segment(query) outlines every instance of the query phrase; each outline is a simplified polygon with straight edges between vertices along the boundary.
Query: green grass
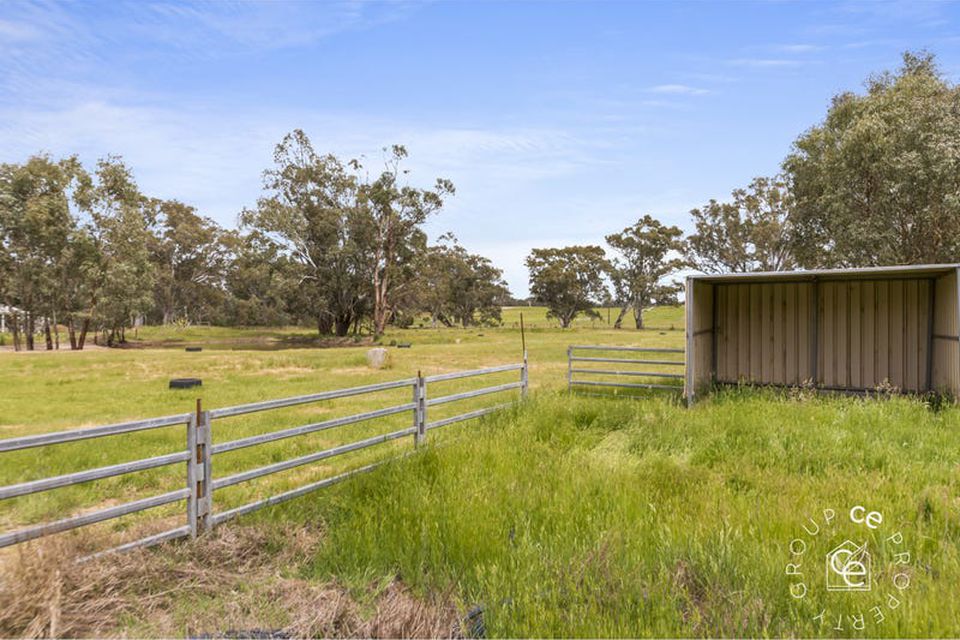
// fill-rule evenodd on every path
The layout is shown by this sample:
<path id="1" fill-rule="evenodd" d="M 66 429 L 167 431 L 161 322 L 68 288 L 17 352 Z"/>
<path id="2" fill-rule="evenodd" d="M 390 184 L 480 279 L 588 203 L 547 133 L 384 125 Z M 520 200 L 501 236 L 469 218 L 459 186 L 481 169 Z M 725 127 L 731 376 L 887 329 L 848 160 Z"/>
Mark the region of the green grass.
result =
<path id="1" fill-rule="evenodd" d="M 598 343 L 680 348 L 683 343 L 682 308 L 654 309 L 647 316 L 648 330 L 614 330 L 599 321 L 581 320 L 569 331 L 548 323 L 543 309 L 524 308 L 534 400 L 519 409 L 429 433 L 431 446 L 414 456 L 325 490 L 242 519 L 268 529 L 280 541 L 302 526 L 325 530 L 325 542 L 316 557 L 275 570 L 316 583 L 334 580 L 362 596 L 366 588 L 397 578 L 422 594 L 449 593 L 464 610 L 481 603 L 490 636 L 955 636 L 960 634 L 960 527 L 958 519 L 960 408 L 936 410 L 907 397 L 876 401 L 731 390 L 686 410 L 670 395 L 627 401 L 563 396 L 568 343 Z M 391 349 L 392 368 L 375 372 L 365 366 L 365 348 L 287 348 L 302 329 L 252 330 L 188 328 L 184 341 L 205 345 L 201 354 L 161 348 L 0 355 L 0 435 L 6 437 L 189 411 L 197 395 L 210 408 L 394 379 L 513 362 L 520 358 L 519 308 L 505 309 L 503 328 L 393 330 L 384 340 L 412 341 L 412 349 Z M 912 584 L 902 606 L 877 627 L 839 632 L 810 620 L 821 609 L 868 605 L 870 594 L 824 594 L 821 559 L 811 560 L 811 596 L 800 603 L 789 596 L 789 544 L 809 518 L 831 507 L 842 517 L 855 503 L 882 511 L 886 522 L 903 530 L 912 553 Z M 0 485 L 182 449 L 182 427 L 7 454 L 0 468 Z M 183 469 L 177 466 L 1 502 L 0 523 L 5 529 L 183 486 Z M 405 389 L 215 422 L 215 442 L 409 401 Z M 214 459 L 217 477 L 410 425 L 408 415 L 237 451 Z M 224 509 L 410 448 L 408 440 L 216 492 L 215 508 Z M 432 396 L 516 379 L 513 374 L 430 387 Z M 232 595 L 224 592 L 197 606 L 186 597 L 178 606 L 186 635 L 195 606 L 222 608 Z M 431 419 L 496 402 L 489 396 L 431 409 Z M 168 378 L 192 375 L 205 379 L 201 391 L 168 391 Z M 173 527 L 183 519 L 177 505 L 145 514 Z M 129 517 L 99 528 L 108 534 L 143 525 L 147 517 Z M 861 534 L 848 521 L 832 534 L 854 538 Z M 137 635 L 150 635 L 150 620 L 131 623 Z M 250 341 L 272 341 L 271 350 L 240 348 Z M 142 331 L 156 345 L 168 328 Z"/>
<path id="2" fill-rule="evenodd" d="M 144 328 L 139 337 L 156 341 L 176 332 L 187 342 L 204 345 L 204 352 L 188 353 L 179 348 L 126 349 L 20 353 L 0 352 L 0 437 L 11 437 L 192 411 L 198 396 L 208 409 L 409 377 L 519 362 L 522 356 L 520 331 L 508 323 L 498 328 L 393 330 L 383 338 L 384 345 L 393 340 L 413 343 L 410 349 L 391 348 L 392 368 L 378 371 L 366 367 L 366 347 L 310 348 L 262 348 L 261 340 L 292 335 L 304 329 Z M 9 484 L 182 450 L 186 446 L 183 427 L 170 428 L 5 454 L 0 470 L 0 484 Z M 44 521 L 112 501 L 125 501 L 179 488 L 184 484 L 180 466 L 157 469 L 0 502 L 0 525 L 11 527 Z M 527 330 L 531 388 L 551 388 L 564 384 L 567 345 L 578 341 L 680 347 L 683 331 L 591 329 L 586 320 L 570 330 L 533 326 Z M 408 402 L 410 392 L 404 389 L 216 421 L 213 430 L 217 442 Z M 411 417 L 404 414 L 217 456 L 214 471 L 220 476 L 409 426 Z M 359 465 L 410 446 L 408 438 L 389 447 L 372 449 L 217 492 L 217 509 L 224 509 Z M 433 396 L 517 380 L 515 372 L 430 386 Z M 432 420 L 498 402 L 496 395 L 431 408 Z M 170 377 L 201 377 L 202 389 L 181 391 L 167 389 Z M 682 309 L 673 307 L 650 312 L 664 322 L 682 323 Z M 175 504 L 147 514 L 152 518 L 157 513 L 172 521 L 183 510 Z M 123 528 L 144 518 L 132 515 L 104 528 Z M 545 309 L 523 309 L 536 319 L 545 319 Z"/>
<path id="3" fill-rule="evenodd" d="M 960 631 L 960 527 L 956 519 L 960 412 L 955 407 L 937 414 L 913 400 L 794 399 L 766 394 L 730 392 L 689 410 L 661 399 L 633 402 L 566 398 L 547 393 L 520 411 L 491 420 L 450 444 L 258 518 L 267 526 L 324 525 L 329 542 L 302 575 L 315 580 L 337 579 L 360 590 L 371 582 L 396 576 L 426 593 L 453 590 L 464 608 L 482 603 L 491 637 L 725 636 L 956 636 Z M 808 518 L 833 507 L 841 518 L 857 503 L 881 511 L 891 527 L 902 530 L 912 556 L 912 584 L 898 610 L 864 632 L 837 632 L 810 619 L 823 608 L 834 611 L 871 607 L 879 594 L 827 594 L 821 587 L 822 557 L 811 558 L 809 580 L 817 591 L 801 603 L 791 598 L 784 565 L 791 560 L 788 547 Z M 862 535 L 850 522 L 838 525 L 832 541 Z"/>

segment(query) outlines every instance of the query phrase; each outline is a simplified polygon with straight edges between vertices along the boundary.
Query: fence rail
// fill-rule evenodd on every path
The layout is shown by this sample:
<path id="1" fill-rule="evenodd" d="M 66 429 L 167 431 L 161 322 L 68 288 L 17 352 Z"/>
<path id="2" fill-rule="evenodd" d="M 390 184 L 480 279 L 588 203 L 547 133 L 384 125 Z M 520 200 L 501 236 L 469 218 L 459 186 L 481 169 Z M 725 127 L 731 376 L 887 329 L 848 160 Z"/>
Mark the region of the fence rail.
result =
<path id="1" fill-rule="evenodd" d="M 186 501 L 186 524 L 103 551 L 89 557 L 157 544 L 169 540 L 196 535 L 232 518 L 298 497 L 376 468 L 388 460 L 376 462 L 218 513 L 214 511 L 213 495 L 216 491 L 283 471 L 411 436 L 416 447 L 425 443 L 427 431 L 451 424 L 480 417 L 511 405 L 513 401 L 466 412 L 431 422 L 427 420 L 428 408 L 487 395 L 519 390 L 521 399 L 526 396 L 528 385 L 528 368 L 525 354 L 522 363 L 401 380 L 203 411 L 200 400 L 193 412 L 103 426 L 0 440 L 0 453 L 176 426 L 185 426 L 186 449 L 162 455 L 0 487 L 0 500 L 12 498 L 165 466 L 187 463 L 187 487 L 149 497 L 0 534 L 0 548 L 177 502 Z M 324 421 L 302 425 L 214 444 L 212 436 L 212 421 L 253 413 L 408 387 L 412 393 L 410 402 Z M 219 454 L 398 414 L 411 412 L 411 426 L 222 477 L 213 477 L 212 457 Z M 505 372 L 519 371 L 519 381 L 436 397 L 428 397 L 428 384 Z"/>
<path id="2" fill-rule="evenodd" d="M 669 380 L 673 379 L 684 380 L 684 373 L 672 373 L 645 369 L 639 370 L 632 368 L 633 365 L 654 365 L 658 367 L 685 367 L 685 360 L 665 359 L 669 357 L 661 354 L 685 354 L 684 349 L 674 348 L 656 348 L 600 345 L 570 345 L 567 350 L 568 368 L 567 374 L 568 390 L 575 391 L 579 387 L 597 387 L 678 391 L 682 392 L 682 385 L 668 384 L 657 382 L 624 382 L 605 380 L 589 379 L 589 376 L 618 376 Z M 642 354 L 637 358 L 577 355 L 577 352 L 613 352 Z M 619 365 L 630 365 L 631 368 L 622 369 L 606 368 L 599 369 L 588 366 L 577 365 L 576 363 L 597 363 Z M 659 354 L 651 357 L 644 354 Z"/>

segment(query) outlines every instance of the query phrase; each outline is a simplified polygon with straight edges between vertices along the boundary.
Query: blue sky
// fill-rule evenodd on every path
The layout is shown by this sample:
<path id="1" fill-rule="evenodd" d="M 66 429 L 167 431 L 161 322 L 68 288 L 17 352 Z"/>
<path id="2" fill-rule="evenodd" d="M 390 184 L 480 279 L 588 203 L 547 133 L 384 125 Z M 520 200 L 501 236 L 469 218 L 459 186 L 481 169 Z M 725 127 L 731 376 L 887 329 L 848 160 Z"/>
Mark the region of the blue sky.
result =
<path id="1" fill-rule="evenodd" d="M 35 3 L 0 1 L 0 162 L 17 162 L 40 150 L 59 156 L 77 152 L 88 165 L 109 152 L 125 157 L 147 195 L 185 200 L 224 225 L 234 226 L 238 211 L 255 203 L 273 148 L 286 131 L 299 127 L 308 133 L 318 150 L 348 157 L 363 155 L 376 168 L 382 146 L 403 142 L 411 153 L 412 180 L 428 186 L 437 175 L 453 179 L 459 193 L 429 226 L 432 236 L 452 230 L 470 250 L 490 256 L 503 270 L 515 294 L 528 290 L 523 259 L 532 247 L 598 242 L 648 213 L 688 229 L 688 210 L 745 184 L 754 176 L 774 173 L 798 134 L 821 119 L 835 92 L 860 89 L 868 73 L 897 67 L 902 50 L 925 48 L 937 54 L 944 72 L 954 81 L 960 80 L 960 6 L 929 2 L 802 3 L 480 2 L 171 3 Z"/>

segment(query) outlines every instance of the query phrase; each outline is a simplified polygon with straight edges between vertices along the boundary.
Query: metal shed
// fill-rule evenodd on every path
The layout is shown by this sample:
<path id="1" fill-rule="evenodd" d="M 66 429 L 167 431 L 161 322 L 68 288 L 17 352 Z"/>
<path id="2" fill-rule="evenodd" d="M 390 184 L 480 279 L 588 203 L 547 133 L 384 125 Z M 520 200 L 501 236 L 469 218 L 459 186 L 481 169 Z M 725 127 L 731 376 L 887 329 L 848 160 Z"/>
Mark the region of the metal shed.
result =
<path id="1" fill-rule="evenodd" d="M 689 404 L 711 384 L 750 382 L 755 384 L 788 386 L 812 383 L 823 390 L 868 391 L 888 384 L 908 392 L 943 391 L 960 398 L 960 264 L 945 264 L 846 269 L 689 276 L 686 282 L 686 341 L 687 361 L 685 392 Z"/>

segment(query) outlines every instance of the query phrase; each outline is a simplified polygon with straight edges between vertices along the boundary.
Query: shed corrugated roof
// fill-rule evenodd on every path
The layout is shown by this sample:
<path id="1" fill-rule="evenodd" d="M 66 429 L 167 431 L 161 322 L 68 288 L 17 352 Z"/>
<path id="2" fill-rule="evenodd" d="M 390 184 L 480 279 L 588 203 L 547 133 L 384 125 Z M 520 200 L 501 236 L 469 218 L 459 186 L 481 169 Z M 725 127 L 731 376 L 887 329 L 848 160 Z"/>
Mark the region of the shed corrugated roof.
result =
<path id="1" fill-rule="evenodd" d="M 688 277 L 697 281 L 716 282 L 743 282 L 762 281 L 766 282 L 789 281 L 808 281 L 824 279 L 836 280 L 845 279 L 873 279 L 939 276 L 960 269 L 960 263 L 944 264 L 904 265 L 860 268 L 759 272 L 693 275 Z"/>

